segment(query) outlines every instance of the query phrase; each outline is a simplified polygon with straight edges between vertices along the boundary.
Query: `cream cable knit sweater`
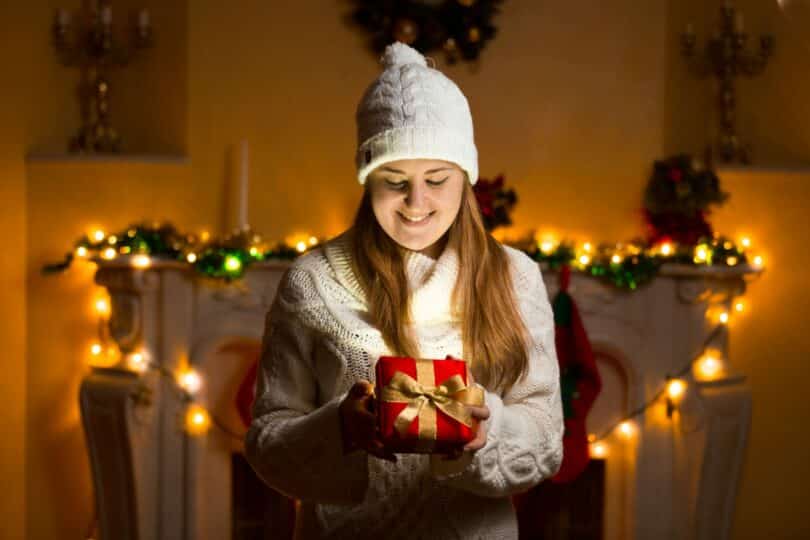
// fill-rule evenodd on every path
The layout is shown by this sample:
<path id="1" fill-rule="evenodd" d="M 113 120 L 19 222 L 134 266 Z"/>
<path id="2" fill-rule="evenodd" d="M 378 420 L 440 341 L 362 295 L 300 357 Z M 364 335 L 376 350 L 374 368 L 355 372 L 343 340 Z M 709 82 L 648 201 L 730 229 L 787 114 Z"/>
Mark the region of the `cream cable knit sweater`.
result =
<path id="1" fill-rule="evenodd" d="M 516 519 L 508 495 L 528 489 L 557 472 L 562 459 L 563 422 L 552 312 L 538 265 L 522 252 L 506 246 L 521 314 L 531 334 L 529 375 L 504 395 L 487 391 L 485 401 L 491 412 L 486 447 L 452 463 L 425 455 L 399 454 L 397 464 L 381 460 L 359 451 L 343 455 L 337 404 L 357 379 L 374 380 L 374 364 L 380 355 L 391 354 L 378 331 L 369 322 L 364 295 L 350 267 L 346 233 L 297 259 L 283 278 L 267 318 L 253 421 L 245 440 L 247 458 L 260 477 L 271 486 L 302 501 L 295 536 L 300 539 L 517 539 Z M 407 252 L 405 263 L 413 298 L 414 329 L 423 358 L 463 357 L 459 324 L 451 317 L 450 296 L 458 270 L 458 255 L 448 246 L 437 261 L 416 252 Z"/>

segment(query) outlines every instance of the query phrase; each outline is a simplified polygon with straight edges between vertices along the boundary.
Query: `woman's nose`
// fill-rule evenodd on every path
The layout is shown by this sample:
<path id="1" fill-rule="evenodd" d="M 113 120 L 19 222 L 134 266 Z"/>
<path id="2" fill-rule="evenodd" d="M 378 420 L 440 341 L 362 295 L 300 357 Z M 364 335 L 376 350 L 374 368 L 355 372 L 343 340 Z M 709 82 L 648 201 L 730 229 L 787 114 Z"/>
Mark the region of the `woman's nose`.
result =
<path id="1" fill-rule="evenodd" d="M 417 208 L 421 208 L 421 207 L 425 201 L 426 192 L 425 194 L 425 187 L 420 185 L 416 183 L 412 183 L 409 188 L 408 193 L 406 199 L 406 204 L 413 207 Z"/>

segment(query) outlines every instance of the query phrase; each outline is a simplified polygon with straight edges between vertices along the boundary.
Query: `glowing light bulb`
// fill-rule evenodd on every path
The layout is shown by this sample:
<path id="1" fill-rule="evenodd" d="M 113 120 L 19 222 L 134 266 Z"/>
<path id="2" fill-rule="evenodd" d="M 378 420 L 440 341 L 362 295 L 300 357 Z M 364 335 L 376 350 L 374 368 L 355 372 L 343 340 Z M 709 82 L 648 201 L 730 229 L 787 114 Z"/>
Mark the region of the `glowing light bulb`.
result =
<path id="1" fill-rule="evenodd" d="M 108 300 L 104 298 L 98 298 L 95 303 L 95 307 L 96 313 L 100 316 L 105 316 L 109 314 L 110 310 L 110 306 Z"/>
<path id="2" fill-rule="evenodd" d="M 131 238 L 133 238 L 135 237 L 137 233 L 135 229 L 129 229 L 127 232 L 127 236 Z"/>
<path id="3" fill-rule="evenodd" d="M 614 254 L 611 258 L 611 261 L 616 264 L 618 264 L 622 262 L 622 256 L 618 254 Z"/>
<path id="4" fill-rule="evenodd" d="M 581 265 L 585 266 L 588 265 L 591 259 L 589 255 L 585 254 L 583 254 L 578 259 Z"/>
<path id="5" fill-rule="evenodd" d="M 723 244 L 724 249 L 729 250 L 733 248 L 733 244 L 729 241 L 725 241 Z"/>
<path id="6" fill-rule="evenodd" d="M 597 442 L 591 445 L 591 455 L 595 458 L 604 458 L 607 454 L 607 448 L 605 444 L 601 442 Z"/>
<path id="7" fill-rule="evenodd" d="M 713 354 L 707 354 L 702 358 L 698 364 L 698 371 L 703 378 L 710 379 L 717 377 L 722 370 L 722 362 Z"/>
<path id="8" fill-rule="evenodd" d="M 746 236 L 741 238 L 741 245 L 745 248 L 750 248 L 751 244 L 751 239 L 748 237 Z"/>
<path id="9" fill-rule="evenodd" d="M 195 253 L 191 252 L 187 254 L 186 259 L 188 262 L 193 264 L 197 259 L 197 255 Z"/>
<path id="10" fill-rule="evenodd" d="M 137 268 L 147 268 L 151 266 L 151 260 L 149 256 L 144 254 L 140 254 L 134 256 L 131 261 L 133 266 Z"/>
<path id="11" fill-rule="evenodd" d="M 586 252 L 590 253 L 592 250 L 592 244 L 589 242 L 585 242 L 583 246 L 583 248 Z"/>
<path id="12" fill-rule="evenodd" d="M 669 381 L 666 389 L 669 396 L 672 400 L 676 400 L 680 399 L 683 395 L 685 391 L 686 387 L 686 383 L 679 379 L 674 379 Z"/>
<path id="13" fill-rule="evenodd" d="M 763 266 L 763 257 L 758 255 L 756 256 L 755 256 L 752 262 L 755 267 L 760 268 Z"/>
<path id="14" fill-rule="evenodd" d="M 318 244 L 318 240 L 315 236 L 311 236 L 308 241 L 310 246 L 314 246 Z"/>
<path id="15" fill-rule="evenodd" d="M 194 394 L 198 392 L 202 384 L 202 380 L 199 374 L 193 369 L 189 368 L 180 374 L 178 378 L 178 384 L 190 394 Z"/>
<path id="16" fill-rule="evenodd" d="M 741 300 L 740 300 L 736 302 L 735 303 L 734 308 L 736 311 L 742 313 L 745 309 L 745 302 Z"/>
<path id="17" fill-rule="evenodd" d="M 99 230 L 94 231 L 92 235 L 94 239 L 96 242 L 100 242 L 104 240 L 105 235 L 104 231 L 99 229 Z"/>
<path id="18" fill-rule="evenodd" d="M 209 232 L 204 230 L 204 231 L 201 232 L 200 237 L 201 241 L 203 242 L 207 242 L 210 238 L 210 234 Z"/>
<path id="19" fill-rule="evenodd" d="M 249 254 L 254 257 L 256 257 L 257 256 L 259 252 L 257 248 L 255 246 L 251 246 L 249 250 Z"/>
<path id="20" fill-rule="evenodd" d="M 77 257 L 83 258 L 87 257 L 88 253 L 87 247 L 83 246 L 79 246 L 76 250 L 75 252 Z"/>
<path id="21" fill-rule="evenodd" d="M 102 353 L 103 349 L 102 345 L 98 343 L 95 343 L 91 345 L 91 354 L 94 356 L 98 356 Z"/>
<path id="22" fill-rule="evenodd" d="M 738 258 L 735 256 L 728 256 L 726 260 L 728 266 L 733 266 L 737 264 L 738 262 Z"/>
<path id="23" fill-rule="evenodd" d="M 302 252 L 306 251 L 307 247 L 306 243 L 302 241 L 299 241 L 296 245 L 296 250 L 300 253 L 304 253 Z"/>
<path id="24" fill-rule="evenodd" d="M 627 420 L 620 423 L 618 427 L 620 434 L 626 438 L 631 438 L 635 433 L 636 429 L 634 424 L 631 421 Z"/>
<path id="25" fill-rule="evenodd" d="M 204 408 L 196 404 L 193 404 L 188 407 L 186 414 L 186 419 L 185 424 L 186 430 L 190 435 L 195 436 L 201 435 L 206 433 L 210 427 L 211 421 L 209 414 Z"/>
<path id="26" fill-rule="evenodd" d="M 130 369 L 137 372 L 144 372 L 148 367 L 148 363 L 145 356 L 142 352 L 136 352 L 128 355 L 127 360 L 127 364 Z"/>
<path id="27" fill-rule="evenodd" d="M 541 242 L 540 247 L 541 251 L 545 254 L 549 254 L 553 251 L 554 247 L 554 242 L 549 240 L 548 240 Z"/>
<path id="28" fill-rule="evenodd" d="M 242 264 L 238 257 L 232 256 L 234 255 L 230 255 L 225 257 L 224 265 L 225 269 L 230 272 L 235 272 L 241 269 Z"/>
<path id="29" fill-rule="evenodd" d="M 102 251 L 102 258 L 109 260 L 115 259 L 117 255 L 115 248 L 109 247 Z"/>
<path id="30" fill-rule="evenodd" d="M 729 313 L 724 311 L 719 314 L 718 319 L 721 324 L 727 324 L 729 320 Z"/>
<path id="31" fill-rule="evenodd" d="M 108 243 L 112 245 L 116 244 L 117 241 L 117 237 L 114 235 L 112 235 L 107 238 Z"/>
<path id="32" fill-rule="evenodd" d="M 664 256 L 668 256 L 672 254 L 674 250 L 673 246 L 670 242 L 666 242 L 661 245 L 661 252 Z"/>
<path id="33" fill-rule="evenodd" d="M 708 261 L 709 253 L 708 249 L 706 245 L 700 244 L 702 245 L 697 246 L 695 250 L 695 254 L 694 259 L 696 263 L 704 262 Z"/>

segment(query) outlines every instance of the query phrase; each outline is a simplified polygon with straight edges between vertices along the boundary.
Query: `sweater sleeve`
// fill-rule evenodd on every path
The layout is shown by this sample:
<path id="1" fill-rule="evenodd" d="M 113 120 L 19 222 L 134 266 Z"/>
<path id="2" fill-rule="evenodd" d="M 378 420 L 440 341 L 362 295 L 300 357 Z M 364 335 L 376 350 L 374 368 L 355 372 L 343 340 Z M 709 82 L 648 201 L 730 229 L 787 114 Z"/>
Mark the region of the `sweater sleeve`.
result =
<path id="1" fill-rule="evenodd" d="M 530 337 L 527 347 L 529 366 L 527 375 L 519 381 L 503 396 L 487 390 L 485 400 L 491 414 L 488 423 L 486 445 L 473 454 L 467 452 L 459 460 L 449 461 L 439 456 L 431 456 L 432 471 L 435 477 L 453 487 L 483 496 L 496 497 L 508 496 L 528 489 L 555 474 L 561 466 L 563 451 L 562 439 L 564 428 L 559 379 L 559 369 L 556 354 L 554 320 L 546 289 L 537 263 L 522 254 L 513 277 L 518 303 Z"/>
<path id="2" fill-rule="evenodd" d="M 311 276 L 307 271 L 293 267 L 283 277 L 271 309 L 267 315 L 256 388 L 256 398 L 253 408 L 253 419 L 245 439 L 246 458 L 256 472 L 268 485 L 289 496 L 302 500 L 338 504 L 359 503 L 364 497 L 368 482 L 367 456 L 362 452 L 344 454 L 338 408 L 343 395 L 321 402 L 315 364 L 319 356 L 315 330 L 306 324 L 307 315 L 322 306 Z"/>

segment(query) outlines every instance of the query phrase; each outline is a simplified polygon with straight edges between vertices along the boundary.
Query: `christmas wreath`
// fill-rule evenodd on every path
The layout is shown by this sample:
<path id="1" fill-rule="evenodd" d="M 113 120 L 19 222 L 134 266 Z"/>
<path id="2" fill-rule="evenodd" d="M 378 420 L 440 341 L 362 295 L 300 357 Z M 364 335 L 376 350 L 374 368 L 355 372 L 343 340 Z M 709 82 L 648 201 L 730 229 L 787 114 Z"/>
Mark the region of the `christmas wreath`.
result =
<path id="1" fill-rule="evenodd" d="M 354 0 L 355 7 L 350 17 L 352 21 L 370 33 L 370 47 L 376 53 L 381 53 L 387 45 L 394 41 L 406 43 L 424 54 L 434 50 L 443 50 L 448 63 L 453 64 L 460 59 L 470 61 L 476 60 L 487 42 L 495 36 L 496 29 L 492 22 L 503 0 Z"/>

